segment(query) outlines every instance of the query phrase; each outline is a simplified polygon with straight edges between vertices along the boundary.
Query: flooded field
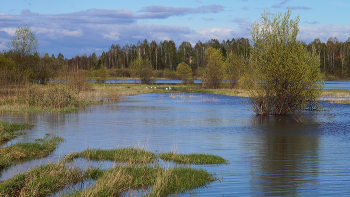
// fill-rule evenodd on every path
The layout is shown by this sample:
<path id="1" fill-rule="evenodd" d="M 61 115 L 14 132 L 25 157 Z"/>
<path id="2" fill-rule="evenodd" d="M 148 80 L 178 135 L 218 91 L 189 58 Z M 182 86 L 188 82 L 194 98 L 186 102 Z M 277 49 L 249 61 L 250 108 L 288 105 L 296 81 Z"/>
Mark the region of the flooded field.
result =
<path id="1" fill-rule="evenodd" d="M 4 145 L 6 146 L 19 142 L 31 142 L 35 139 L 44 137 L 48 133 L 64 138 L 65 142 L 61 143 L 54 153 L 47 158 L 25 162 L 14 166 L 1 173 L 0 180 L 6 180 L 32 167 L 47 163 L 51 161 L 55 162 L 69 153 L 82 151 L 88 148 L 98 148 L 105 149 L 123 147 L 140 147 L 156 153 L 175 151 L 179 153 L 206 153 L 220 156 L 228 160 L 230 164 L 218 165 L 189 165 L 194 168 L 202 168 L 211 173 L 215 173 L 219 180 L 213 182 L 206 188 L 194 191 L 198 196 L 235 196 L 239 195 L 250 196 L 327 196 L 331 195 L 346 196 L 350 194 L 349 182 L 350 178 L 350 130 L 349 126 L 350 105 L 340 105 L 332 104 L 327 106 L 331 111 L 313 112 L 304 113 L 303 123 L 299 123 L 299 119 L 285 116 L 267 117 L 256 116 L 250 111 L 243 98 L 208 94 L 172 93 L 166 94 L 144 94 L 126 97 L 116 104 L 95 105 L 70 114 L 24 114 L 19 115 L 1 114 L 0 118 L 4 121 L 21 123 L 26 122 L 34 124 L 34 128 L 27 130 L 25 135 L 20 136 Z M 111 162 L 98 163 L 88 162 L 79 158 L 75 164 L 83 168 L 89 165 L 99 165 L 103 168 L 110 168 L 115 164 Z M 183 196 L 193 195 L 192 191 Z M 172 166 L 164 162 L 166 166 Z"/>

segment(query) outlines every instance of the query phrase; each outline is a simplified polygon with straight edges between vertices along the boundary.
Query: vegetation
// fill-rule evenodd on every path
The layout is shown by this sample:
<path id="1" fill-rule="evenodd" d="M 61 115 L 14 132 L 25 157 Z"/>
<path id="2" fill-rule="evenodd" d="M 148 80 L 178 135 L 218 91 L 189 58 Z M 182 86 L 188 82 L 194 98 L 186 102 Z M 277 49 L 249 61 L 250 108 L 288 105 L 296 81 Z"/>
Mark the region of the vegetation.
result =
<path id="1" fill-rule="evenodd" d="M 80 153 L 72 153 L 65 156 L 66 161 L 70 161 L 74 159 L 75 158 L 82 157 L 86 159 L 99 161 L 104 160 L 108 160 L 112 161 L 123 162 L 133 164 L 146 164 L 152 162 L 155 158 L 155 154 L 141 149 L 135 148 L 122 148 L 118 149 L 103 150 L 99 149 L 88 149 Z"/>
<path id="2" fill-rule="evenodd" d="M 202 77 L 202 81 L 203 81 L 206 87 L 215 89 L 219 88 L 221 83 L 224 78 L 223 74 L 224 74 L 222 69 L 224 61 L 220 50 L 219 50 L 209 47 L 205 53 L 206 55 L 206 65 L 203 71 Z"/>
<path id="3" fill-rule="evenodd" d="M 8 141 L 9 141 L 14 138 L 23 133 L 19 133 L 15 131 L 22 130 L 28 128 L 34 127 L 33 126 L 33 125 L 26 123 L 21 124 L 11 123 L 4 122 L 0 120 L 0 145 Z"/>
<path id="4" fill-rule="evenodd" d="M 202 164 L 227 164 L 227 161 L 221 157 L 219 156 L 207 154 L 178 154 L 170 152 L 168 153 L 163 153 L 159 155 L 160 158 L 167 161 L 173 161 L 179 163 Z"/>
<path id="5" fill-rule="evenodd" d="M 58 144 L 63 141 L 63 139 L 58 137 L 50 137 L 46 137 L 41 139 L 37 139 L 36 142 L 30 143 L 18 143 L 14 145 L 3 148 L 0 149 L 0 171 L 4 170 L 3 169 L 8 167 L 14 163 L 22 162 L 28 160 L 30 160 L 36 158 L 40 158 L 44 157 L 48 155 L 55 150 Z"/>
<path id="6" fill-rule="evenodd" d="M 146 189 L 152 186 L 151 190 L 146 196 L 165 196 L 172 194 L 179 193 L 205 186 L 207 184 L 215 180 L 213 176 L 206 171 L 188 168 L 175 168 L 167 170 L 159 167 L 147 167 L 143 166 L 139 167 L 125 166 L 118 166 L 101 174 L 94 186 L 86 190 L 78 191 L 66 196 L 72 196 L 76 197 L 81 196 L 118 196 L 130 189 Z"/>
<path id="7" fill-rule="evenodd" d="M 140 149 L 130 148 L 122 148 L 114 150 L 89 150 L 78 153 L 73 153 L 66 156 L 65 161 L 47 164 L 30 170 L 25 173 L 19 174 L 8 180 L 0 183 L 0 192 L 2 196 L 45 196 L 57 192 L 65 187 L 73 186 L 78 183 L 91 179 L 96 181 L 92 186 L 84 190 L 73 192 L 64 196 L 119 196 L 131 189 L 140 189 L 144 190 L 146 196 L 166 196 L 170 194 L 175 194 L 206 186 L 209 183 L 216 180 L 214 176 L 206 171 L 201 169 L 182 168 L 176 167 L 168 169 L 162 168 L 158 166 L 130 165 L 120 165 L 108 170 L 102 170 L 98 167 L 90 168 L 84 171 L 78 168 L 74 168 L 67 165 L 66 160 L 70 161 L 78 156 L 88 157 L 93 159 L 102 160 L 111 160 L 115 161 L 116 155 L 123 155 L 123 161 L 130 161 L 135 164 L 146 164 L 154 160 L 155 154 Z M 225 163 L 228 162 L 220 157 L 212 155 L 200 155 L 202 163 Z"/>
<path id="8" fill-rule="evenodd" d="M 319 67 L 319 56 L 315 53 L 308 52 L 305 46 L 297 40 L 299 17 L 294 20 L 290 20 L 291 10 L 289 10 L 284 15 L 280 14 L 275 17 L 271 17 L 269 13 L 263 14 L 261 23 L 256 22 L 252 27 L 252 40 L 254 44 L 251 50 L 250 59 L 250 67 L 243 81 L 249 91 L 250 95 L 249 99 L 253 109 L 256 114 L 269 115 L 293 114 L 298 113 L 306 109 L 312 110 L 318 108 L 318 103 L 317 98 L 321 95 L 323 88 L 323 82 Z"/>
<path id="9" fill-rule="evenodd" d="M 187 84 L 191 79 L 192 75 L 192 69 L 185 63 L 180 63 L 177 67 L 177 71 L 176 71 L 178 76 L 179 76 L 182 81 L 183 84 Z"/>
<path id="10" fill-rule="evenodd" d="M 86 178 L 84 172 L 78 168 L 74 168 L 67 166 L 61 162 L 56 163 L 50 163 L 30 170 L 25 173 L 17 175 L 10 179 L 0 183 L 0 192 L 1 196 L 7 197 L 20 196 L 46 196 L 54 192 L 58 191 L 66 186 L 72 185 L 82 181 Z"/>

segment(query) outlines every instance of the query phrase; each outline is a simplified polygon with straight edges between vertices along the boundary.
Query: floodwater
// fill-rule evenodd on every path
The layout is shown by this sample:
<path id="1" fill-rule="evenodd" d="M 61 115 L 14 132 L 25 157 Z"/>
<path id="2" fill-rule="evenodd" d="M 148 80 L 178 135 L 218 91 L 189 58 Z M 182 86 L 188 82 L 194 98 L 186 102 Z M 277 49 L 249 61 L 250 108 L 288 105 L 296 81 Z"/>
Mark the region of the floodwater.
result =
<path id="1" fill-rule="evenodd" d="M 281 116 L 270 116 L 266 117 L 256 116 L 250 111 L 243 98 L 220 95 L 180 93 L 176 94 L 165 93 L 163 94 L 144 94 L 126 97 L 117 104 L 109 104 L 90 106 L 75 113 L 65 114 L 43 114 L 9 115 L 2 114 L 0 118 L 4 121 L 15 122 L 28 122 L 36 125 L 24 135 L 17 138 L 6 145 L 18 142 L 31 142 L 36 138 L 44 137 L 47 132 L 64 138 L 65 140 L 50 157 L 18 164 L 1 173 L 0 180 L 5 180 L 32 167 L 52 161 L 54 162 L 71 152 L 78 152 L 88 148 L 96 148 L 141 147 L 156 153 L 175 151 L 179 153 L 205 153 L 218 155 L 228 160 L 230 164 L 224 165 L 191 165 L 191 167 L 205 169 L 211 173 L 215 173 L 219 180 L 211 183 L 208 187 L 197 190 L 195 194 L 201 196 L 350 196 L 350 129 L 349 125 L 350 105 L 329 105 L 330 111 L 314 112 L 305 113 L 302 124 L 296 118 Z M 105 162 L 103 167 L 108 168 L 113 166 L 113 162 Z M 86 166 L 86 162 L 79 160 L 77 165 Z M 183 196 L 191 196 L 194 192 L 189 192 Z"/>
<path id="2" fill-rule="evenodd" d="M 325 85 L 324 89 L 328 89 L 326 90 L 333 89 L 343 89 L 350 90 L 350 81 L 325 81 Z M 139 83 L 142 81 L 138 80 L 118 80 L 112 79 L 114 80 L 106 80 L 105 83 L 128 83 L 126 84 L 135 83 Z M 179 84 L 183 82 L 180 80 L 157 80 L 156 79 L 155 84 Z M 200 80 L 194 80 L 194 84 L 199 84 L 203 82 Z"/>

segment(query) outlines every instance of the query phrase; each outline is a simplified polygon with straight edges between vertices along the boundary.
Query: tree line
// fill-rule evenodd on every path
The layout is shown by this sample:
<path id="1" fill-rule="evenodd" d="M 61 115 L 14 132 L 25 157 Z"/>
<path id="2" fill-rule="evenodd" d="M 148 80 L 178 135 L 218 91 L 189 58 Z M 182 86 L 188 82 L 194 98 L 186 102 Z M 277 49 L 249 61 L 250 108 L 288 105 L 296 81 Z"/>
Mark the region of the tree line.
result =
<path id="1" fill-rule="evenodd" d="M 71 71 L 89 71 L 91 77 L 99 77 L 104 79 L 109 76 L 114 77 L 138 77 L 142 78 L 141 74 L 146 75 L 144 82 L 150 82 L 149 78 L 179 78 L 188 81 L 189 76 L 200 78 L 204 80 L 204 72 L 210 59 L 207 52 L 210 48 L 215 49 L 216 56 L 220 54 L 220 62 L 222 62 L 220 75 L 225 75 L 218 78 L 232 82 L 238 80 L 246 67 L 252 51 L 251 40 L 244 38 L 234 38 L 231 40 L 221 41 L 214 39 L 205 42 L 199 41 L 194 45 L 190 42 L 184 41 L 178 47 L 173 40 L 166 40 L 158 42 L 154 40 L 150 42 L 146 39 L 135 44 L 127 44 L 121 47 L 119 44 L 112 44 L 108 50 L 99 55 L 95 53 L 88 55 L 86 54 L 68 59 L 60 52 L 57 57 L 47 54 L 38 55 L 38 44 L 37 40 L 29 27 L 18 28 L 17 36 L 10 43 L 10 49 L 0 54 L 0 66 L 2 83 L 18 82 L 36 82 L 45 83 L 49 80 L 59 76 L 66 75 L 65 73 Z M 350 37 L 344 43 L 335 38 L 330 37 L 326 42 L 321 42 L 319 38 L 308 44 L 302 42 L 309 52 L 315 51 L 318 55 L 320 59 L 319 66 L 320 70 L 328 79 L 339 78 L 350 78 Z M 190 67 L 191 74 L 187 73 L 185 78 L 176 73 L 177 67 L 182 62 Z M 21 45 L 21 40 L 24 36 L 29 44 Z"/>
<path id="2" fill-rule="evenodd" d="M 231 53 L 241 57 L 246 61 L 249 59 L 251 49 L 250 40 L 246 38 L 234 38 L 231 40 L 221 41 L 214 39 L 204 42 L 199 41 L 194 45 L 187 41 L 183 41 L 178 48 L 173 40 L 168 40 L 157 42 L 154 39 L 151 43 L 146 39 L 142 42 L 140 41 L 136 44 L 127 44 L 122 47 L 118 44 L 112 44 L 108 51 L 104 52 L 100 55 L 93 54 L 79 56 L 69 59 L 65 59 L 65 64 L 70 68 L 86 70 L 97 70 L 104 66 L 108 69 L 128 69 L 137 58 L 147 59 L 151 65 L 153 70 L 162 70 L 167 69 L 171 71 L 175 71 L 178 64 L 183 63 L 188 64 L 194 72 L 199 68 L 204 68 L 206 63 L 205 60 L 205 52 L 211 47 L 220 51 L 225 61 Z M 339 41 L 336 37 L 330 37 L 326 42 L 322 42 L 317 38 L 309 44 L 303 43 L 311 53 L 315 49 L 320 58 L 320 70 L 326 77 L 345 78 L 350 78 L 350 37 L 344 42 Z M 62 59 L 63 55 L 59 53 L 58 58 Z"/>

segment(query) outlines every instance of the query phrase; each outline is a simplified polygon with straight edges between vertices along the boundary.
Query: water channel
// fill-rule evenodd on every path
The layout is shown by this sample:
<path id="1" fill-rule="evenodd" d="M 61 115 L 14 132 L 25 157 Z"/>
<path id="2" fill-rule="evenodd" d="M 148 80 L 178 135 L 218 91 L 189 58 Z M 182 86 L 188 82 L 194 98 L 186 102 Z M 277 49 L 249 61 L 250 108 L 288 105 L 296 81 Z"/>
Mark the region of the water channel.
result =
<path id="1" fill-rule="evenodd" d="M 88 148 L 100 148 L 105 149 L 123 147 L 141 147 L 156 153 L 175 151 L 179 153 L 205 153 L 218 155 L 228 160 L 230 164 L 224 165 L 199 165 L 190 167 L 207 169 L 210 173 L 215 173 L 219 180 L 211 183 L 207 188 L 203 188 L 197 191 L 197 196 L 350 196 L 350 129 L 349 125 L 350 105 L 329 104 L 330 111 L 304 113 L 304 123 L 299 123 L 296 118 L 282 116 L 270 117 L 255 116 L 249 109 L 244 98 L 220 95 L 183 93 L 173 94 L 167 93 L 157 94 L 153 93 L 126 97 L 116 104 L 94 105 L 70 114 L 24 114 L 18 115 L 0 114 L 1 120 L 11 122 L 29 122 L 36 126 L 4 146 L 19 142 L 31 142 L 35 139 L 44 137 L 47 132 L 64 138 L 65 140 L 52 155 L 43 159 L 30 161 L 16 165 L 1 173 L 0 180 L 6 180 L 32 167 L 62 158 L 65 154 L 82 151 Z M 105 162 L 102 167 L 109 168 L 114 164 L 110 162 Z M 77 165 L 86 167 L 86 162 L 79 160 Z M 190 196 L 194 194 L 190 192 L 183 196 Z"/>

